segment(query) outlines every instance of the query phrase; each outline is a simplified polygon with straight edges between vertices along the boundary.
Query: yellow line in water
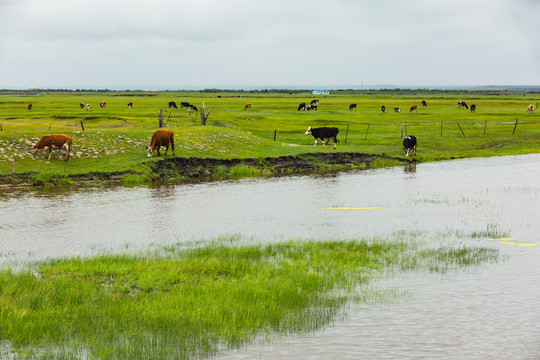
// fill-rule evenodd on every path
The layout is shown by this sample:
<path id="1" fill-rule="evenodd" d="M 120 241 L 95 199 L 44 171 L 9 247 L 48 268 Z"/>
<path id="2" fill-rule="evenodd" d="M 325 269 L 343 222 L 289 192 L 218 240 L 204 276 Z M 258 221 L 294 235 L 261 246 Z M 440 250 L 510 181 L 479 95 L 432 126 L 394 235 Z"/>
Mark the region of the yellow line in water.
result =
<path id="1" fill-rule="evenodd" d="M 325 210 L 370 210 L 385 209 L 385 207 L 341 207 L 337 208 L 322 208 Z"/>
<path id="2" fill-rule="evenodd" d="M 522 241 L 514 238 L 513 238 L 487 238 L 484 240 L 493 241 Z"/>

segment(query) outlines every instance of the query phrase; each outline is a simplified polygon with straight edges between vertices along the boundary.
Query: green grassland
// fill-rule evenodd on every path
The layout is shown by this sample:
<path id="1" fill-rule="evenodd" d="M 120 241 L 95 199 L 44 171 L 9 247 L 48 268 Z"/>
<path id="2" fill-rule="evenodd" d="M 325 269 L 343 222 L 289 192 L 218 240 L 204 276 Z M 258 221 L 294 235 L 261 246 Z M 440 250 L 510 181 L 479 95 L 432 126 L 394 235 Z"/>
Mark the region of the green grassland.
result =
<path id="1" fill-rule="evenodd" d="M 86 258 L 57 259 L 39 263 L 24 271 L 0 270 L 0 358 L 34 359 L 180 359 L 212 357 L 227 349 L 238 348 L 257 341 L 270 341 L 280 336 L 306 333 L 323 327 L 345 315 L 346 305 L 351 303 L 378 304 L 394 301 L 400 294 L 395 291 L 367 286 L 372 279 L 405 270 L 446 272 L 500 260 L 496 249 L 471 247 L 422 249 L 418 240 L 427 234 L 403 231 L 393 235 L 391 239 L 370 238 L 342 241 L 293 240 L 271 245 L 243 245 L 239 236 L 225 237 L 208 242 L 181 244 L 139 254 L 103 255 Z"/>
<path id="2" fill-rule="evenodd" d="M 320 103 L 317 111 L 297 112 L 298 104 L 316 98 L 308 92 L 278 93 L 223 92 L 219 93 L 193 92 L 70 92 L 1 92 L 0 97 L 0 177 L 15 181 L 18 175 L 31 175 L 33 179 L 46 178 L 58 183 L 77 175 L 121 173 L 148 180 L 153 179 L 151 163 L 160 160 L 156 157 L 148 160 L 145 149 L 153 132 L 158 129 L 158 110 L 163 109 L 165 123 L 175 133 L 176 157 L 229 158 L 261 158 L 310 153 L 353 152 L 385 155 L 391 158 L 404 158 L 401 144 L 403 135 L 415 135 L 418 139 L 418 153 L 414 160 L 420 162 L 466 157 L 534 153 L 540 149 L 540 114 L 526 114 L 528 104 L 536 104 L 537 94 L 510 92 L 446 92 L 422 91 L 369 93 L 360 91 L 335 91 L 330 95 L 318 96 Z M 68 162 L 61 161 L 64 155 L 56 149 L 50 162 L 41 151 L 35 157 L 31 155 L 31 145 L 47 133 L 65 133 L 73 136 L 73 154 Z M 312 148 L 314 138 L 303 135 L 308 126 L 334 126 L 339 128 L 342 144 L 334 151 L 331 146 Z M 168 101 L 186 101 L 201 107 L 203 103 L 210 112 L 206 126 L 201 125 L 200 114 L 183 108 L 168 110 Z M 457 109 L 458 99 L 477 106 L 476 113 Z M 81 102 L 91 105 L 90 112 L 79 108 Z M 357 111 L 347 110 L 350 103 L 357 103 Z M 418 105 L 418 112 L 409 112 L 410 105 Z M 99 108 L 99 101 L 107 101 L 107 108 Z M 253 108 L 244 110 L 245 103 L 251 103 Z M 421 107 L 421 100 L 427 101 L 428 108 Z M 400 114 L 393 111 L 394 105 L 401 108 Z M 131 110 L 126 106 L 130 100 L 134 104 Z M 386 113 L 381 112 L 381 104 L 387 107 Z M 30 102 L 33 110 L 26 109 Z"/>

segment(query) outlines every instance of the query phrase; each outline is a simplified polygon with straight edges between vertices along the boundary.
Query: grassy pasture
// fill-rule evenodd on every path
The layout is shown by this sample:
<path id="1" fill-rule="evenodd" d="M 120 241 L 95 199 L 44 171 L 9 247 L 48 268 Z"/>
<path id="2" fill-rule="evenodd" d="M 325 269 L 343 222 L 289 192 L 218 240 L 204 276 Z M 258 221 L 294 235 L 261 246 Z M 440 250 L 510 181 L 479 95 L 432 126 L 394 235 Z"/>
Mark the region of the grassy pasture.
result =
<path id="1" fill-rule="evenodd" d="M 419 162 L 466 157 L 534 153 L 540 149 L 540 114 L 526 114 L 528 104 L 536 104 L 536 95 L 510 92 L 491 93 L 473 92 L 417 92 L 403 93 L 381 92 L 371 96 L 365 92 L 343 92 L 317 97 L 320 101 L 318 111 L 297 112 L 298 104 L 316 98 L 309 93 L 280 94 L 250 93 L 221 93 L 221 99 L 215 94 L 196 92 L 106 93 L 42 93 L 38 95 L 10 94 L 0 95 L 0 176 L 11 176 L 14 166 L 16 174 L 34 173 L 60 177 L 76 174 L 122 172 L 149 173 L 145 149 L 153 132 L 158 129 L 158 109 L 163 109 L 165 123 L 170 113 L 169 128 L 175 132 L 177 157 L 239 158 L 293 155 L 311 152 L 332 152 L 332 147 L 312 149 L 313 137 L 303 135 L 308 126 L 335 126 L 339 128 L 342 145 L 338 145 L 337 152 L 358 152 L 403 157 L 401 132 L 418 137 L 418 154 L 416 158 Z M 51 161 L 47 161 L 42 151 L 35 158 L 30 153 L 31 145 L 47 133 L 67 133 L 74 137 L 74 156 L 67 162 L 61 161 L 62 154 L 55 152 Z M 204 101 L 207 111 L 211 109 L 206 127 L 201 125 L 199 114 L 180 107 L 169 112 L 168 101 L 182 102 L 186 101 L 200 107 Z M 476 113 L 457 109 L 458 99 L 477 106 Z M 79 108 L 81 102 L 91 105 L 90 112 Z M 357 103 L 357 111 L 347 110 L 351 103 Z M 418 105 L 418 112 L 409 112 L 410 105 Z M 107 108 L 101 109 L 98 103 L 103 100 L 107 102 Z M 245 103 L 251 103 L 253 108 L 244 110 Z M 393 111 L 394 105 L 401 108 L 400 114 Z M 422 108 L 421 100 L 427 101 L 428 107 Z M 128 109 L 127 104 L 131 100 L 134 109 Z M 386 106 L 386 113 L 381 112 L 381 104 Z M 28 103 L 33 104 L 33 110 L 27 110 Z M 274 130 L 278 136 L 274 143 Z M 516 119 L 518 124 L 513 135 Z"/>

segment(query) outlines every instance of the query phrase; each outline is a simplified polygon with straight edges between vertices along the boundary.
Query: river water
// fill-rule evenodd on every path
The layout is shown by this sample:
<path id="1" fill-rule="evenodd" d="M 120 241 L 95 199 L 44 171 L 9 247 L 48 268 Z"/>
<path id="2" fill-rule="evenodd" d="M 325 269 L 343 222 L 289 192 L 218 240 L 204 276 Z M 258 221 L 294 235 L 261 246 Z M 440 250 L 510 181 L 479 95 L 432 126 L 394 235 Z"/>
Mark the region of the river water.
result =
<path id="1" fill-rule="evenodd" d="M 0 194 L 0 265 L 52 257 L 90 254 L 98 252 L 145 248 L 192 240 L 206 239 L 229 234 L 240 234 L 247 241 L 278 241 L 293 238 L 339 239 L 378 236 L 390 239 L 395 231 L 412 231 L 420 233 L 435 245 L 464 245 L 496 247 L 507 260 L 462 273 L 407 276 L 388 281 L 383 285 L 405 290 L 408 296 L 389 304 L 353 306 L 347 317 L 311 334 L 280 339 L 270 344 L 253 346 L 224 354 L 225 359 L 396 359 L 536 359 L 540 358 L 540 244 L 540 158 L 540 154 L 531 155 L 468 159 L 385 169 L 341 172 L 336 174 L 247 179 L 205 183 L 126 187 L 86 187 L 45 190 L 3 190 Z M 470 234 L 487 231 L 510 240 L 491 240 Z"/>

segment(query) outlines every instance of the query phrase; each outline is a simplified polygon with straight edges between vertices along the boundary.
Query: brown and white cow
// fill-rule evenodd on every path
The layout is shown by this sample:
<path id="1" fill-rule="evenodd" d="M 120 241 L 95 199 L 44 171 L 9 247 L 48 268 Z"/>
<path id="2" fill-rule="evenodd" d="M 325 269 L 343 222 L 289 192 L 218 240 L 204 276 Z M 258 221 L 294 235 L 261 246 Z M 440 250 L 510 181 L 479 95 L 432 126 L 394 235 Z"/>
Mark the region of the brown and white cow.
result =
<path id="1" fill-rule="evenodd" d="M 175 155 L 174 140 L 174 133 L 170 130 L 158 130 L 153 134 L 150 146 L 146 148 L 148 152 L 147 155 L 148 157 L 152 157 L 153 152 L 156 151 L 158 156 L 161 156 L 160 151 L 160 147 L 162 146 L 166 147 L 165 154 L 166 155 L 170 144 L 172 150 L 172 154 Z"/>
<path id="2" fill-rule="evenodd" d="M 35 154 L 41 149 L 48 149 L 48 160 L 51 160 L 52 148 L 63 148 L 66 152 L 66 156 L 65 160 L 68 161 L 69 157 L 72 147 L 72 138 L 70 135 L 58 134 L 47 134 L 39 141 L 34 145 L 32 153 Z"/>
<path id="3" fill-rule="evenodd" d="M 397 114 L 398 113 L 400 112 L 400 108 L 396 106 L 395 108 L 394 106 L 394 110 Z"/>
<path id="4" fill-rule="evenodd" d="M 244 110 L 247 109 L 251 109 L 251 103 L 246 103 L 248 104 L 245 104 Z"/>
<path id="5" fill-rule="evenodd" d="M 84 109 L 85 105 L 85 104 L 81 102 L 79 105 L 80 107 L 80 109 Z"/>
<path id="6" fill-rule="evenodd" d="M 107 107 L 106 106 L 106 102 L 105 101 L 101 101 L 100 103 L 100 107 L 103 108 Z"/>
<path id="7" fill-rule="evenodd" d="M 530 104 L 527 110 L 527 114 L 532 113 L 534 113 L 534 105 L 532 104 Z"/>
<path id="8" fill-rule="evenodd" d="M 410 108 L 410 112 L 414 112 L 413 111 L 417 112 L 417 105 L 412 105 Z"/>
<path id="9" fill-rule="evenodd" d="M 28 110 L 32 110 L 33 105 L 31 103 L 29 104 L 28 105 Z"/>

